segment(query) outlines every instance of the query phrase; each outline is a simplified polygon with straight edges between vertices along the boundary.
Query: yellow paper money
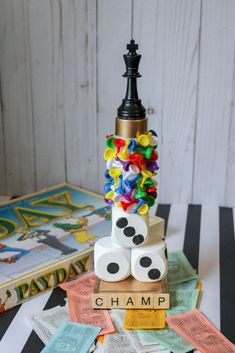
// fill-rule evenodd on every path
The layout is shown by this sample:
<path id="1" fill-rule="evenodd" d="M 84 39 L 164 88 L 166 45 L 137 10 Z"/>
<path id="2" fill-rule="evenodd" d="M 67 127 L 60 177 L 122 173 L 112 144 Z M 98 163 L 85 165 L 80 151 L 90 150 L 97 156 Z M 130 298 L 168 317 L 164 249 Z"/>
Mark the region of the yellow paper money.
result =
<path id="1" fill-rule="evenodd" d="M 104 341 L 105 335 L 102 335 L 97 337 L 97 341 L 102 344 L 104 343 Z"/>
<path id="2" fill-rule="evenodd" d="M 127 310 L 126 313 L 124 321 L 124 329 L 160 329 L 165 327 L 165 317 L 166 311 L 164 310 Z"/>
<path id="3" fill-rule="evenodd" d="M 197 289 L 201 290 L 202 288 L 202 282 L 198 281 L 196 288 Z"/>
<path id="4" fill-rule="evenodd" d="M 197 290 L 198 288 L 199 292 L 197 301 L 196 308 L 199 309 L 201 304 L 202 296 L 202 282 L 198 281 L 196 288 Z"/>

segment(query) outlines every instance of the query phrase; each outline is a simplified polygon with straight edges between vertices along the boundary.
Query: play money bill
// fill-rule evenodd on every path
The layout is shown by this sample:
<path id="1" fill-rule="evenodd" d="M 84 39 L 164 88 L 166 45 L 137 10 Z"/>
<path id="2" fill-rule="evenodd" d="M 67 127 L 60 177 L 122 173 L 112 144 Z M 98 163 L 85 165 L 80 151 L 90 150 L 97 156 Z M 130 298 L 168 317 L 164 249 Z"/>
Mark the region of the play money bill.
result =
<path id="1" fill-rule="evenodd" d="M 169 326 L 202 353 L 235 353 L 235 345 L 230 342 L 226 337 L 222 335 L 217 328 L 213 326 L 211 322 L 201 313 L 196 309 L 194 309 L 188 312 L 174 316 L 169 316 L 166 320 Z"/>
<path id="2" fill-rule="evenodd" d="M 37 315 L 31 315 L 31 316 L 27 318 L 27 322 L 28 321 L 30 325 L 41 340 L 45 345 L 47 344 L 50 339 L 53 335 L 52 332 L 42 325 L 37 319 Z"/>
<path id="3" fill-rule="evenodd" d="M 69 309 L 70 317 L 71 321 L 101 327 L 102 329 L 99 335 L 105 335 L 103 334 L 111 333 L 115 331 L 112 321 L 109 315 L 107 310 L 94 310 L 92 307 L 92 300 L 91 293 L 86 295 L 74 294 L 74 292 L 67 292 Z"/>
<path id="4" fill-rule="evenodd" d="M 115 330 L 110 317 L 107 310 L 94 310 L 92 307 L 92 295 L 94 288 L 96 280 L 96 276 L 92 273 L 76 280 L 64 283 L 59 286 L 63 289 L 66 290 L 68 299 L 70 317 L 72 321 L 97 326 L 102 328 L 100 335 L 103 335 L 109 333 L 116 331 Z"/>
<path id="5" fill-rule="evenodd" d="M 164 328 L 165 326 L 165 317 L 166 311 L 164 310 L 126 310 L 126 312 L 124 322 L 124 328 L 128 330 L 129 329 L 157 329 Z"/>
<path id="6" fill-rule="evenodd" d="M 155 330 L 140 330 L 136 331 L 139 337 L 140 342 L 143 344 L 146 342 L 149 342 L 149 345 L 159 344 L 160 345 L 173 353 L 185 353 L 191 351 L 194 347 L 188 343 L 179 335 L 173 330 L 172 330 L 168 328 L 163 328 L 165 329 Z"/>
<path id="7" fill-rule="evenodd" d="M 192 346 L 190 345 L 184 340 L 174 331 L 168 328 L 164 328 L 166 329 L 153 331 L 154 330 L 142 331 L 137 331 L 139 337 L 142 344 L 146 342 L 153 343 L 158 343 L 163 346 L 175 353 L 182 353 L 187 352 L 192 349 Z M 171 308 L 167 310 L 167 316 L 185 312 L 192 309 L 196 307 L 198 296 L 199 290 L 193 289 L 195 290 L 170 290 Z M 196 283 L 193 284 L 196 285 Z"/>
<path id="8" fill-rule="evenodd" d="M 92 293 L 93 291 L 96 279 L 96 278 L 95 274 L 91 273 L 91 274 L 84 276 L 72 281 L 66 282 L 61 284 L 60 287 L 67 292 L 71 292 L 72 291 L 76 293 L 74 294 L 87 295 L 88 295 Z"/>
<path id="9" fill-rule="evenodd" d="M 126 335 L 120 334 L 111 334 L 113 335 L 109 335 L 105 336 L 103 351 L 105 353 L 137 353 L 136 349 L 134 347 L 131 342 Z"/>
<path id="10" fill-rule="evenodd" d="M 40 312 L 42 313 L 37 314 L 37 319 L 43 326 L 47 328 L 53 333 L 57 332 L 56 331 L 59 327 L 62 322 L 66 320 L 69 321 L 69 313 L 68 306 L 57 306 L 57 307 L 47 310 Z"/>
<path id="11" fill-rule="evenodd" d="M 192 291 L 188 290 L 169 290 L 170 296 L 171 309 L 167 309 L 167 316 L 171 316 L 188 311 L 196 307 L 198 299 L 199 291 L 200 290 L 196 289 Z"/>
<path id="12" fill-rule="evenodd" d="M 93 353 L 96 349 L 96 347 L 97 341 L 95 340 L 90 347 L 88 351 L 88 353 Z"/>
<path id="13" fill-rule="evenodd" d="M 113 321 L 118 332 L 121 334 L 127 335 L 127 336 L 138 353 L 154 352 L 163 350 L 164 348 L 159 345 L 160 344 L 144 345 L 142 344 L 137 333 L 137 330 L 126 330 L 123 328 L 123 324 L 125 315 L 125 311 L 124 310 L 120 310 L 114 309 L 116 310 L 111 310 L 111 317 Z"/>
<path id="14" fill-rule="evenodd" d="M 176 251 L 174 252 L 170 252 L 168 258 L 168 281 L 170 285 L 188 281 L 194 279 L 198 278 L 198 276 L 193 268 L 182 251 Z"/>
<path id="15" fill-rule="evenodd" d="M 196 288 L 197 289 L 202 290 L 202 282 L 198 281 Z"/>
<path id="16" fill-rule="evenodd" d="M 171 290 L 192 290 L 197 289 L 197 287 L 198 279 L 192 279 L 194 280 L 190 280 L 182 283 L 176 283 L 174 284 L 168 283 L 168 289 Z"/>
<path id="17" fill-rule="evenodd" d="M 100 328 L 81 324 L 64 321 L 49 342 L 42 351 L 41 353 L 87 353 L 87 352 L 91 346 L 99 332 L 100 332 Z"/>
<path id="18" fill-rule="evenodd" d="M 37 334 L 44 344 L 46 344 L 56 331 L 64 320 L 69 320 L 69 316 L 68 307 L 66 306 L 58 306 L 51 309 L 42 311 L 42 312 L 35 315 L 32 315 L 27 318 L 28 321 Z"/>
<path id="19" fill-rule="evenodd" d="M 102 345 L 104 343 L 105 335 L 99 335 L 97 338 L 97 342 L 101 343 Z"/>

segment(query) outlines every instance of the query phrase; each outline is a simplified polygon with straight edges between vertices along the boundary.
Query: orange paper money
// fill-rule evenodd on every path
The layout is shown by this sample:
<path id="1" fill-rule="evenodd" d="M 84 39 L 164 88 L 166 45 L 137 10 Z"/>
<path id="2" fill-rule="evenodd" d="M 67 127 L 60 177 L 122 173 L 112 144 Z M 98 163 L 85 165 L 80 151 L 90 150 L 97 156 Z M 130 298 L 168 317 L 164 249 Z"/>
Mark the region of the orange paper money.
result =
<path id="1" fill-rule="evenodd" d="M 95 277 L 94 273 L 89 275 L 70 282 L 62 284 L 61 288 L 65 289 L 67 293 L 69 310 L 70 316 L 71 321 L 94 326 L 101 327 L 102 329 L 99 335 L 102 335 L 116 331 L 107 310 L 96 310 L 92 309 L 92 295 L 95 283 Z"/>
<path id="2" fill-rule="evenodd" d="M 102 344 L 104 343 L 105 336 L 103 335 L 99 335 L 101 336 L 97 337 L 97 341 Z"/>
<path id="3" fill-rule="evenodd" d="M 165 326 L 165 315 L 166 311 L 164 310 L 127 310 L 126 313 L 124 321 L 124 329 L 157 329 L 164 328 Z"/>
<path id="4" fill-rule="evenodd" d="M 101 327 L 102 329 L 99 335 L 103 335 L 109 333 L 114 332 L 115 330 L 110 317 L 107 310 L 96 310 L 92 309 L 91 302 L 92 304 L 91 296 L 87 296 L 87 297 L 68 292 L 67 294 L 68 298 L 69 312 L 71 321 L 94 326 Z"/>
<path id="5" fill-rule="evenodd" d="M 170 327 L 174 330 L 189 343 L 198 350 L 202 353 L 235 353 L 235 345 L 230 342 L 227 338 L 220 333 L 218 329 L 214 327 L 210 321 L 202 314 L 196 309 L 194 309 L 188 312 L 174 316 L 170 316 L 166 318 L 166 321 Z"/>
<path id="6" fill-rule="evenodd" d="M 202 282 L 198 281 L 197 284 L 196 289 L 197 289 L 201 290 L 202 288 Z"/>
<path id="7" fill-rule="evenodd" d="M 72 291 L 77 294 L 84 295 L 91 294 L 93 291 L 95 283 L 95 274 L 92 273 L 83 277 L 78 278 L 78 279 L 60 284 L 60 287 L 66 291 L 66 292 L 70 292 Z"/>

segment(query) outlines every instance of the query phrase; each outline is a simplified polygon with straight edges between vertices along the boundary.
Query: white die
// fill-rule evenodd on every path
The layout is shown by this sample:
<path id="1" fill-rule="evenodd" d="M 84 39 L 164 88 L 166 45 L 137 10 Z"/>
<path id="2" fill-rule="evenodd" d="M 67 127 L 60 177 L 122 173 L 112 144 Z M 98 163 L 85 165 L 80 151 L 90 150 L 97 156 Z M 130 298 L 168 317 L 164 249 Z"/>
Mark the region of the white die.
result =
<path id="1" fill-rule="evenodd" d="M 155 244 L 143 246 L 139 248 L 131 249 L 131 273 L 134 278 L 142 282 L 156 282 L 162 280 L 167 274 L 166 245 L 164 241 L 158 240 Z"/>
<path id="2" fill-rule="evenodd" d="M 96 241 L 94 248 L 94 268 L 96 276 L 104 281 L 113 282 L 124 280 L 126 278 L 130 275 L 130 260 L 131 256 L 130 249 L 124 248 L 116 244 L 111 242 L 111 237 L 104 237 Z"/>
<path id="3" fill-rule="evenodd" d="M 148 237 L 149 225 L 149 215 L 147 214 L 142 216 L 142 215 L 130 213 L 125 212 L 120 208 L 113 207 L 112 212 L 112 230 L 111 237 L 112 241 L 122 246 L 127 248 L 131 248 L 141 246 L 145 243 Z"/>

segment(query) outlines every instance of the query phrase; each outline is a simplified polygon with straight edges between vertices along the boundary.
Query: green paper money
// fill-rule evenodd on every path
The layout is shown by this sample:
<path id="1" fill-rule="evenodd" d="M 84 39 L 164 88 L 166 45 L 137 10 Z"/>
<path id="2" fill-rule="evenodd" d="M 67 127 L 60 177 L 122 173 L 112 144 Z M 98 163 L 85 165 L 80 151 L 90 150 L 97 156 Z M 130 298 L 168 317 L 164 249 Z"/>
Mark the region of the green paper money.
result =
<path id="1" fill-rule="evenodd" d="M 170 290 L 170 309 L 167 310 L 167 316 L 171 316 L 186 312 L 196 307 L 197 302 L 199 293 L 199 289 L 196 289 L 192 291 L 186 290 Z"/>
<path id="2" fill-rule="evenodd" d="M 176 332 L 169 328 L 166 328 L 161 330 L 136 330 L 141 342 L 149 342 L 149 344 L 159 344 L 174 353 L 184 353 L 189 351 L 194 348 L 189 344 L 180 336 Z M 199 293 L 198 288 L 193 290 L 170 290 L 170 302 L 171 308 L 167 310 L 167 316 L 170 316 L 186 312 L 196 307 L 197 302 Z"/>
<path id="3" fill-rule="evenodd" d="M 188 291 L 189 290 L 194 291 L 192 290 L 196 289 L 197 284 L 198 280 L 199 279 L 194 279 L 186 282 L 173 284 L 169 283 L 168 282 L 168 287 L 169 291 L 174 290 L 184 290 Z"/>
<path id="4" fill-rule="evenodd" d="M 194 348 L 189 344 L 180 336 L 174 331 L 168 328 L 164 328 L 166 329 L 158 330 L 138 330 L 138 335 L 139 335 L 143 336 L 144 340 L 149 342 L 150 346 L 152 344 L 159 344 L 174 353 L 184 353 L 188 352 Z"/>
<path id="5" fill-rule="evenodd" d="M 168 281 L 170 285 L 185 282 L 194 279 L 198 278 L 198 276 L 193 268 L 182 251 L 175 251 L 177 252 L 173 252 L 169 253 L 168 262 Z"/>

